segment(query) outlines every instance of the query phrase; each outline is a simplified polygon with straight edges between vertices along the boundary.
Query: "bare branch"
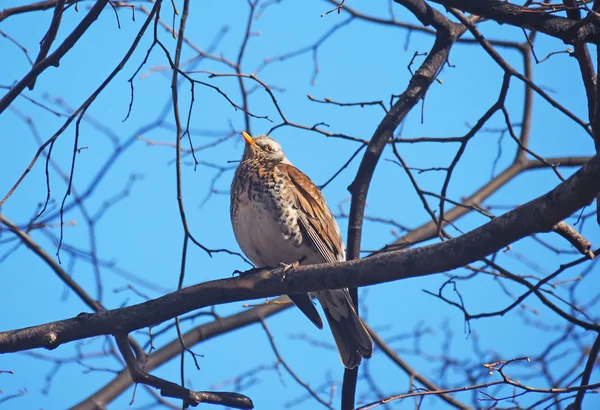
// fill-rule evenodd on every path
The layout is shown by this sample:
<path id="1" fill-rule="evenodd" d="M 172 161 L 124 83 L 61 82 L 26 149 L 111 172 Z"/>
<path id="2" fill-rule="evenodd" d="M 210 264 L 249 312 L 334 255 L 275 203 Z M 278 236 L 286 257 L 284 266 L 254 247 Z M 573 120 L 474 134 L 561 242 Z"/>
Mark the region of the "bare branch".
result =
<path id="1" fill-rule="evenodd" d="M 40 347 L 52 349 L 66 342 L 104 334 L 128 333 L 136 329 L 151 326 L 187 312 L 204 307 L 243 300 L 269 297 L 281 294 L 363 286 L 443 272 L 463 266 L 495 252 L 518 240 L 534 233 L 549 231 L 559 221 L 564 219 L 596 197 L 600 191 L 600 156 L 596 156 L 566 181 L 550 192 L 515 209 L 458 238 L 432 245 L 403 251 L 384 252 L 368 258 L 340 263 L 312 265 L 299 268 L 282 276 L 284 272 L 280 269 L 199 284 L 138 305 L 92 314 L 83 313 L 74 318 L 33 327 L 0 333 L 0 353 L 24 350 Z M 600 331 L 600 325 L 580 323 L 585 329 Z"/>

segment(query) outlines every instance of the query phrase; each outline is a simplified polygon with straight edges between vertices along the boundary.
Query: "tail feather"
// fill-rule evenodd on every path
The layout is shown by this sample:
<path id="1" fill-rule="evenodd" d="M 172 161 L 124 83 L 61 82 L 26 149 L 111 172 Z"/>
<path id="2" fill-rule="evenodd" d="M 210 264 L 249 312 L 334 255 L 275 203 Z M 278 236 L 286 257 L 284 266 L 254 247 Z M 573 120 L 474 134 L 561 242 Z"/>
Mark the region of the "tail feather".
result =
<path id="1" fill-rule="evenodd" d="M 295 304 L 307 317 L 314 324 L 320 329 L 323 329 L 323 323 L 321 318 L 311 298 L 307 292 L 303 294 L 292 294 L 288 296 Z"/>
<path id="2" fill-rule="evenodd" d="M 350 369 L 354 368 L 360 364 L 363 358 L 371 358 L 373 350 L 373 342 L 368 332 L 360 320 L 355 310 L 347 289 L 325 291 L 318 292 L 317 297 L 321 303 L 338 349 L 342 363 L 345 367 Z"/>

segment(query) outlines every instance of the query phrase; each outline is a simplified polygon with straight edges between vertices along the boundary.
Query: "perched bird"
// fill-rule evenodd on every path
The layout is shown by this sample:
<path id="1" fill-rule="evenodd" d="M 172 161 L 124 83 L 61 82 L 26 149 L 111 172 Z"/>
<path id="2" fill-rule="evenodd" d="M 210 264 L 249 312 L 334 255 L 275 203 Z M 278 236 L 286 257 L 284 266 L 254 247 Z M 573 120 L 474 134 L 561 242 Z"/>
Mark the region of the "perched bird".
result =
<path id="1" fill-rule="evenodd" d="M 301 264 L 312 264 L 345 261 L 345 250 L 338 226 L 321 192 L 307 176 L 292 165 L 277 142 L 270 137 L 261 135 L 254 138 L 244 132 L 242 134 L 246 144 L 242 159 L 235 172 L 231 187 L 230 214 L 233 228 L 237 242 L 247 257 L 258 267 L 274 267 Z M 359 365 L 362 359 L 371 357 L 373 349 L 372 339 L 358 317 L 347 289 L 316 291 L 315 295 L 321 304 L 335 340 L 343 365 L 350 370 Z M 291 294 L 290 298 L 317 327 L 323 329 L 323 323 L 309 295 L 305 294 Z"/>

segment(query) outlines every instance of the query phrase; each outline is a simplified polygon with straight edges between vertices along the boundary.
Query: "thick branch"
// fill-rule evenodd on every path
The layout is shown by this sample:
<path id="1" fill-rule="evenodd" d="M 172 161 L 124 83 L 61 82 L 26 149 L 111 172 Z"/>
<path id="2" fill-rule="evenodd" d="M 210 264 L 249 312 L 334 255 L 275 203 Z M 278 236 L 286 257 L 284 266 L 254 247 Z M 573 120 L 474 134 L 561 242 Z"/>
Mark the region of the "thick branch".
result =
<path id="1" fill-rule="evenodd" d="M 471 13 L 495 21 L 537 31 L 562 40 L 566 43 L 573 44 L 585 42 L 600 44 L 600 20 L 591 18 L 578 21 L 556 15 L 548 10 L 523 7 L 499 0 L 432 0 L 437 3 Z"/>
<path id="2" fill-rule="evenodd" d="M 425 24 L 432 24 L 440 31 L 436 36 L 436 40 L 430 52 L 424 62 L 414 75 L 409 85 L 380 123 L 370 141 L 360 165 L 356 177 L 349 188 L 352 198 L 349 217 L 347 259 L 357 259 L 360 251 L 360 241 L 366 199 L 373 173 L 384 148 L 397 127 L 417 103 L 423 98 L 437 74 L 447 60 L 451 48 L 456 38 L 465 31 L 458 26 L 452 23 L 436 10 L 419 1 L 399 1 L 410 10 Z"/>
<path id="3" fill-rule="evenodd" d="M 412 78 L 406 90 L 401 94 L 396 102 L 381 121 L 370 140 L 354 180 L 348 189 L 352 197 L 349 216 L 347 247 L 347 260 L 359 259 L 360 255 L 362 230 L 366 201 L 373 174 L 386 145 L 393 136 L 394 131 L 418 102 L 422 100 L 437 75 L 447 60 L 451 48 L 457 38 L 465 32 L 464 28 L 452 22 L 441 13 L 433 8 L 422 0 L 395 0 L 411 11 L 424 25 L 431 25 L 436 28 L 436 39 L 428 56 Z M 345 371 L 342 394 L 342 410 L 353 409 L 358 368 Z M 351 295 L 358 311 L 358 299 L 356 289 L 350 289 Z"/>
<path id="4" fill-rule="evenodd" d="M 363 286 L 443 272 L 462 267 L 495 252 L 520 239 L 538 232 L 548 232 L 557 223 L 592 201 L 600 191 L 600 155 L 597 155 L 572 176 L 550 192 L 519 207 L 458 238 L 432 245 L 408 250 L 383 253 L 365 259 L 331 264 L 309 265 L 286 273 L 284 279 L 280 269 L 229 279 L 212 281 L 193 286 L 138 305 L 92 314 L 83 313 L 73 318 L 32 327 L 0 333 L 0 354 L 42 347 L 52 349 L 64 343 L 100 335 L 125 333 L 157 324 L 187 312 L 209 306 L 244 300 L 269 297 L 280 294 L 313 292 L 320 290 Z M 589 324 L 586 329 L 600 330 L 600 326 Z"/>

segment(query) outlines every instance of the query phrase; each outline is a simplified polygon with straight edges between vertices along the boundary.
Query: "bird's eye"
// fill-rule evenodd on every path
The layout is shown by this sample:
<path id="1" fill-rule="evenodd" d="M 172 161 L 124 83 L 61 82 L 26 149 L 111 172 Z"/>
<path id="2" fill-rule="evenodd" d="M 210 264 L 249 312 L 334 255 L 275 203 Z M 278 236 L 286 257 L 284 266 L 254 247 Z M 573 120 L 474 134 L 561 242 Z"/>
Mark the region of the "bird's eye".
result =
<path id="1" fill-rule="evenodd" d="M 273 147 L 271 145 L 267 145 L 264 147 L 265 151 L 270 152 L 274 151 L 273 150 Z"/>

